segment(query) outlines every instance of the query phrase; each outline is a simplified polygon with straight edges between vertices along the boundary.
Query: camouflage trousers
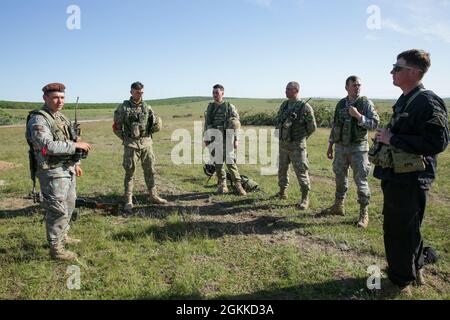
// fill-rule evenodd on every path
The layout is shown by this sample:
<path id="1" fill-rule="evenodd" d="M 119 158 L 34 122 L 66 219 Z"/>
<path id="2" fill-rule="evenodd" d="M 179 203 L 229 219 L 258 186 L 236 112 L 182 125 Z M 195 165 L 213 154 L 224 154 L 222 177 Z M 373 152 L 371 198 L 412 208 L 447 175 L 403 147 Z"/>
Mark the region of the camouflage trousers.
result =
<path id="1" fill-rule="evenodd" d="M 337 151 L 335 154 L 335 158 L 333 164 L 333 170 L 335 174 L 336 186 L 336 199 L 343 200 L 345 199 L 348 188 L 348 175 L 349 167 L 353 169 L 354 180 L 357 187 L 359 205 L 368 205 L 370 200 L 370 190 L 368 182 L 368 177 L 370 170 L 370 163 L 368 159 L 368 152 L 362 151 L 347 153 Z"/>
<path id="2" fill-rule="evenodd" d="M 308 170 L 309 170 L 309 166 L 307 154 L 306 142 L 304 140 L 300 142 L 288 142 L 280 141 L 279 148 L 279 166 L 278 173 L 279 187 L 282 189 L 286 189 L 289 185 L 289 167 L 291 162 L 297 177 L 302 192 L 310 191 L 311 185 Z"/>
<path id="3" fill-rule="evenodd" d="M 60 241 L 62 241 L 65 235 L 70 229 L 70 223 L 76 202 L 76 177 L 74 173 L 71 173 L 66 176 L 56 177 L 47 176 L 43 175 L 39 176 L 40 186 L 43 199 L 41 206 L 45 211 L 45 215 L 47 239 L 50 245 L 55 245 Z"/>
<path id="4" fill-rule="evenodd" d="M 226 146 L 224 143 L 222 152 L 223 156 L 222 161 L 217 161 L 214 163 L 219 185 L 220 184 L 226 182 L 226 172 L 225 168 L 227 168 L 230 174 L 233 183 L 241 181 L 241 177 L 238 170 L 235 159 L 235 154 L 234 150 L 227 154 L 226 151 Z M 215 149 L 210 150 L 211 156 L 214 160 L 215 154 Z"/>
<path id="5" fill-rule="evenodd" d="M 138 149 L 130 147 L 125 146 L 124 149 L 123 163 L 123 167 L 125 171 L 125 176 L 124 183 L 125 193 L 133 193 L 134 187 L 134 177 L 136 170 L 137 165 L 140 160 L 144 175 L 145 180 L 148 190 L 152 189 L 155 185 L 155 168 L 154 170 L 155 162 L 155 158 L 152 146 L 147 147 L 142 149 Z"/>

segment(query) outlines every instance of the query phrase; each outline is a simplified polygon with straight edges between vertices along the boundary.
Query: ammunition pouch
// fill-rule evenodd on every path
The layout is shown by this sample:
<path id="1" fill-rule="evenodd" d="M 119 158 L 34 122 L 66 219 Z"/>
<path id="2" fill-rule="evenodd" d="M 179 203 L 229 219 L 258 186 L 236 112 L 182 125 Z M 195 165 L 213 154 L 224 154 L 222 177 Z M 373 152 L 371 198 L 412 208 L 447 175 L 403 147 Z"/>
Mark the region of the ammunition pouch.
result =
<path id="1" fill-rule="evenodd" d="M 379 166 L 383 168 L 394 168 L 394 164 L 392 156 L 391 147 L 383 144 L 375 143 L 369 151 L 369 161 L 373 163 L 375 166 Z"/>
<path id="2" fill-rule="evenodd" d="M 340 126 L 333 126 L 331 135 L 334 143 L 341 143 L 342 141 L 342 127 Z"/>
<path id="3" fill-rule="evenodd" d="M 422 172 L 426 170 L 425 161 L 423 156 L 409 153 L 405 152 L 402 150 L 389 146 L 383 144 L 375 143 L 369 151 L 369 159 L 374 165 L 382 167 L 383 169 L 388 168 L 392 168 L 394 171 L 394 173 L 400 173 Z"/>
<path id="4" fill-rule="evenodd" d="M 404 152 L 404 151 L 395 148 L 391 148 L 392 155 L 394 166 L 394 172 L 397 173 L 424 172 L 426 167 L 423 156 Z"/>
<path id="5" fill-rule="evenodd" d="M 281 140 L 287 142 L 291 142 L 292 138 L 292 127 L 293 123 L 292 118 L 289 117 L 281 126 L 280 131 L 280 136 Z"/>

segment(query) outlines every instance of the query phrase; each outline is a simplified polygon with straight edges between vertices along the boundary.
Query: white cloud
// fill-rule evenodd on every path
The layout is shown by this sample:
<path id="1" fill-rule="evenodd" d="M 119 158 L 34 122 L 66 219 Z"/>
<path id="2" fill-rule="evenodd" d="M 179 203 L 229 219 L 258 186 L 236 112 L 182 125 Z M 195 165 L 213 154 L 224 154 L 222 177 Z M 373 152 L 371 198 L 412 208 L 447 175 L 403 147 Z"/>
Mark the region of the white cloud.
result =
<path id="1" fill-rule="evenodd" d="M 450 44 L 450 23 L 448 19 L 448 14 L 450 6 L 450 0 L 431 0 L 425 1 L 411 0 L 409 1 L 402 1 L 396 2 L 397 7 L 398 7 L 404 21 L 401 23 L 391 18 L 386 18 L 382 19 L 382 27 L 401 34 L 417 37 L 421 37 L 426 40 L 433 40 L 438 39 Z"/>

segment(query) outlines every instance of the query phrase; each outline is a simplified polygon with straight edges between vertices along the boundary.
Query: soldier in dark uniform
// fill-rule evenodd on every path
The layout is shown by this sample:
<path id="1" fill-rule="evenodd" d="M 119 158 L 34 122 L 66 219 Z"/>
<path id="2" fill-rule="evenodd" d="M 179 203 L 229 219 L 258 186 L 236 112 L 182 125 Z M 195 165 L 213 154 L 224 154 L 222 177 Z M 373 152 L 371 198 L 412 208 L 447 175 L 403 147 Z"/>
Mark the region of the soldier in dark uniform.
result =
<path id="1" fill-rule="evenodd" d="M 422 286 L 425 282 L 423 275 L 424 258 L 423 251 L 423 240 L 420 229 L 423 221 L 428 193 L 436 174 L 437 164 L 437 155 L 445 150 L 449 143 L 448 112 L 444 101 L 433 92 L 425 89 L 422 83 L 422 79 L 431 65 L 430 57 L 428 53 L 422 50 L 409 50 L 398 55 L 397 60 L 392 71 L 394 85 L 401 88 L 403 93 L 393 108 L 393 116 L 391 122 L 386 129 L 380 129 L 376 136 L 379 146 L 377 153 L 370 153 L 375 166 L 374 176 L 381 180 L 381 184 L 384 195 L 383 213 L 384 217 L 384 238 L 385 248 L 388 265 L 388 276 L 392 283 L 401 290 L 401 294 L 411 295 L 411 285 L 415 282 Z"/>

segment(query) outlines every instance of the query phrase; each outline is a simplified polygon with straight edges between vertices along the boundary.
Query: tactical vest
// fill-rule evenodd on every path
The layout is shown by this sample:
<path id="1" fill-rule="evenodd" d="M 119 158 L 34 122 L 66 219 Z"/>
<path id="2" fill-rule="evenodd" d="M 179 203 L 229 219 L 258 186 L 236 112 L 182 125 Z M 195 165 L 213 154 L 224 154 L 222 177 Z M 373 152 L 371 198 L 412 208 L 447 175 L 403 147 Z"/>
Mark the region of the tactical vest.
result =
<path id="1" fill-rule="evenodd" d="M 28 131 L 28 124 L 32 116 L 40 115 L 44 117 L 50 125 L 50 129 L 53 136 L 53 141 L 57 141 L 66 142 L 73 141 L 70 121 L 61 113 L 59 113 L 59 116 L 55 118 L 52 114 L 43 107 L 43 108 L 36 110 L 30 112 L 27 118 L 27 125 L 26 134 L 28 145 L 32 146 L 31 136 L 31 132 Z M 73 157 L 65 155 L 63 156 L 47 155 L 44 162 L 38 164 L 41 170 L 53 169 L 67 165 L 74 165 Z M 41 152 L 41 150 L 36 150 L 34 151 Z"/>
<path id="2" fill-rule="evenodd" d="M 358 125 L 358 120 L 350 115 L 348 110 L 347 103 L 347 99 L 342 99 L 338 104 L 336 108 L 335 119 L 332 132 L 332 138 L 335 143 L 340 143 L 344 145 L 348 145 L 362 142 L 367 140 L 368 130 L 362 126 Z M 366 97 L 359 97 L 355 102 L 354 106 L 358 111 L 359 113 L 363 114 L 364 104 L 369 102 Z"/>
<path id="3" fill-rule="evenodd" d="M 126 136 L 133 139 L 139 139 L 149 137 L 151 136 L 151 127 L 153 124 L 153 113 L 150 112 L 144 101 L 143 100 L 139 107 L 133 107 L 131 101 L 125 100 L 123 104 L 124 112 L 124 131 Z"/>
<path id="4" fill-rule="evenodd" d="M 407 110 L 408 112 L 409 107 L 416 98 L 421 94 L 427 91 L 424 89 L 419 89 L 414 95 L 410 97 L 403 109 L 403 110 L 397 108 L 399 107 L 395 106 L 393 116 L 392 114 L 391 120 L 388 126 L 389 129 L 392 129 L 396 124 L 402 117 L 403 115 L 407 115 Z"/>
<path id="5" fill-rule="evenodd" d="M 214 103 L 210 103 L 208 106 L 206 116 L 206 129 L 211 129 L 226 130 L 228 126 L 228 121 L 231 116 L 231 106 L 229 102 L 223 102 L 219 107 Z"/>
<path id="6" fill-rule="evenodd" d="M 376 142 L 369 152 L 369 160 L 377 166 L 384 168 L 391 168 L 398 174 L 425 171 L 426 168 L 424 156 L 415 154 L 408 153 L 391 145 L 386 145 Z M 390 122 L 387 126 L 387 129 L 392 129 L 408 111 L 409 107 L 416 98 L 422 93 L 427 90 L 420 89 L 408 100 L 404 108 L 400 109 L 396 106 Z"/>
<path id="7" fill-rule="evenodd" d="M 289 101 L 284 102 L 281 107 L 282 112 L 279 120 L 281 125 L 280 130 L 280 140 L 287 142 L 297 142 L 302 140 L 308 136 L 307 126 L 307 122 L 304 116 L 304 109 L 306 105 L 303 101 L 299 100 L 293 106 L 292 110 L 289 109 Z M 282 126 L 287 122 L 293 122 L 288 129 Z"/>

